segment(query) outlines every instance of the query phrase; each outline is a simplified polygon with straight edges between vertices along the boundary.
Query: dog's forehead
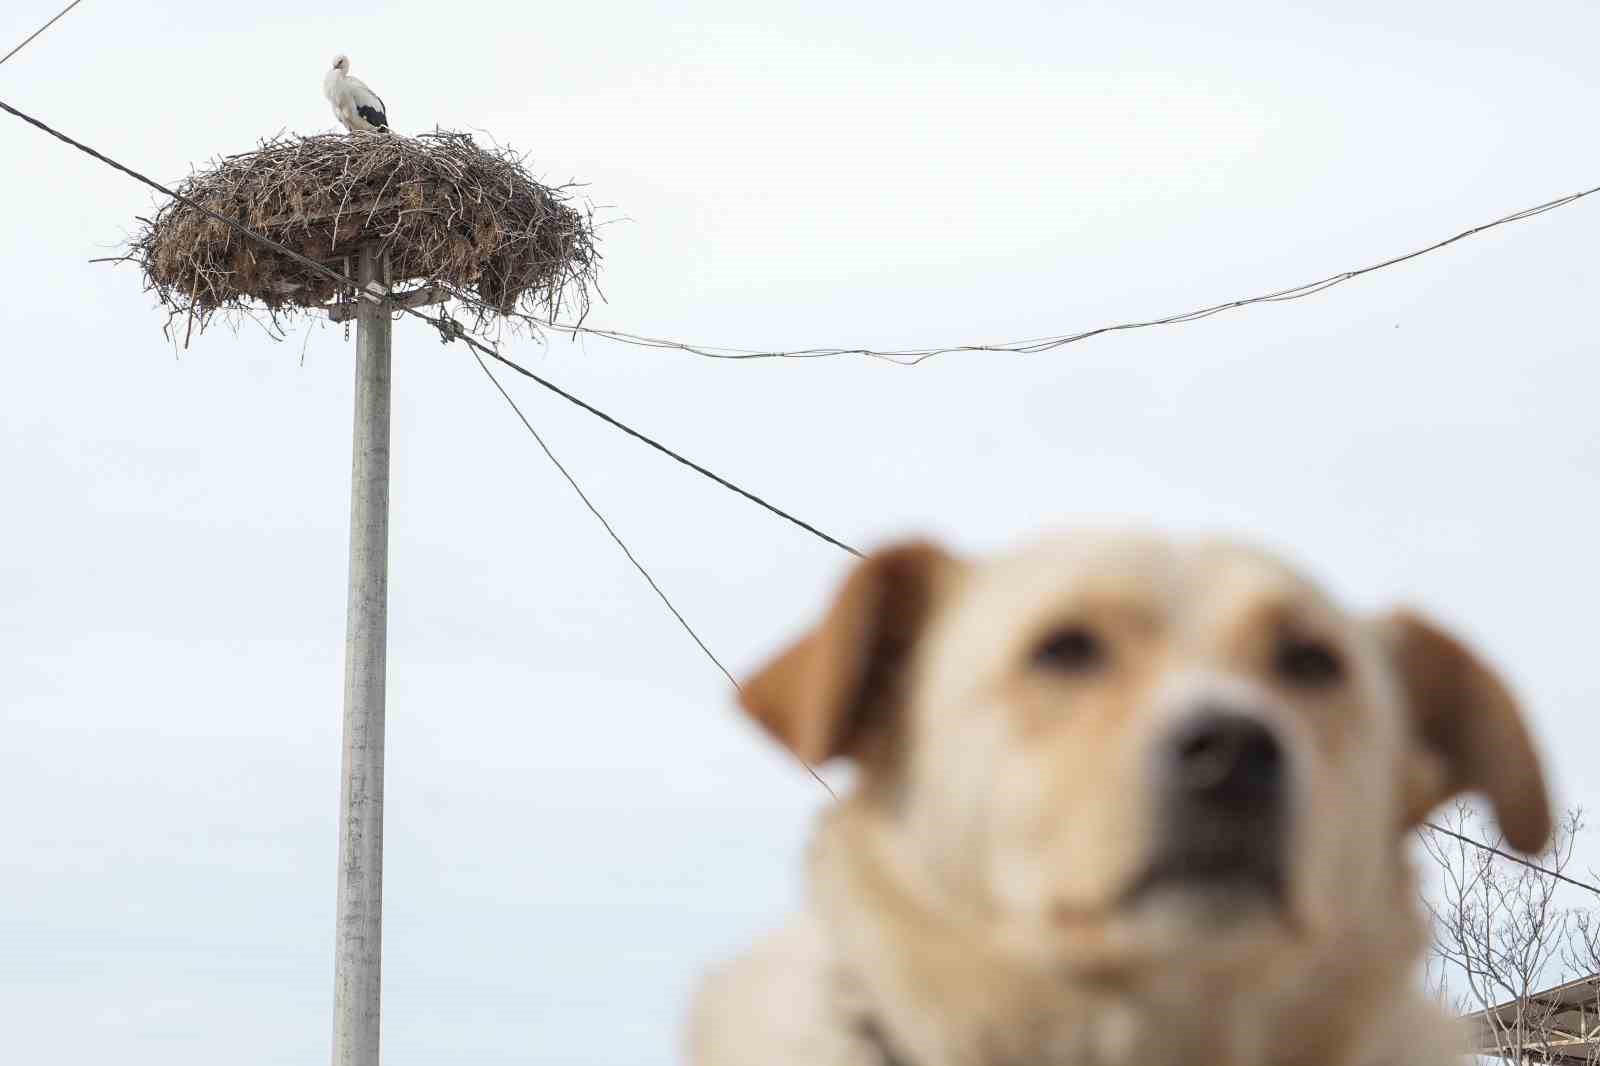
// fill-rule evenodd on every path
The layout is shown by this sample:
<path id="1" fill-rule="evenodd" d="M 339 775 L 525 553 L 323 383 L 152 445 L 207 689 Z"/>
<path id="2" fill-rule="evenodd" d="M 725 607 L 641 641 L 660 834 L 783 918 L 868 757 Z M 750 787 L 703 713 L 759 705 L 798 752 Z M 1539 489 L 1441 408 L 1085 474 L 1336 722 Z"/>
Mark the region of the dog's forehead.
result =
<path id="1" fill-rule="evenodd" d="M 1279 557 L 1247 543 L 1217 539 L 1187 541 L 1153 534 L 1117 531 L 1079 531 L 1054 535 L 994 559 L 979 568 L 971 587 L 973 605 L 990 610 L 1025 610 L 1079 601 L 1139 606 L 1164 612 L 1232 612 L 1267 603 L 1303 607 L 1320 612 L 1333 607 L 1317 586 Z"/>

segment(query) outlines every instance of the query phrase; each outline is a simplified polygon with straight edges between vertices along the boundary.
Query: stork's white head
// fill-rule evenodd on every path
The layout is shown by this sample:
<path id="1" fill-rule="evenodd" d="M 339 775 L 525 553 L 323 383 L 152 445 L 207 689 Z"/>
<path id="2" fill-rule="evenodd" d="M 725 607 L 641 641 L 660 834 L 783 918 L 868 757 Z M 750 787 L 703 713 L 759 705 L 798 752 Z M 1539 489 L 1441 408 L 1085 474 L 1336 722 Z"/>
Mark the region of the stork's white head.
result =
<path id="1" fill-rule="evenodd" d="M 333 69 L 339 70 L 342 73 L 348 74 L 350 63 L 348 56 L 341 54 L 335 57 L 332 65 Z"/>

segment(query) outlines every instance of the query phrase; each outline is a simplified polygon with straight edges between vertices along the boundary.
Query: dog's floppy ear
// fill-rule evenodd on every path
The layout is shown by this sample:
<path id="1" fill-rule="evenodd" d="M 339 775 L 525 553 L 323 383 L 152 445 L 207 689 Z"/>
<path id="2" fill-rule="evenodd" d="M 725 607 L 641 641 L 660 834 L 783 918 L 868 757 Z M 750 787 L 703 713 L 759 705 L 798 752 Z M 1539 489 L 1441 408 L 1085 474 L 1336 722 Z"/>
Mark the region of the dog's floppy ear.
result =
<path id="1" fill-rule="evenodd" d="M 863 559 L 849 575 L 820 623 L 755 675 L 742 689 L 742 706 L 774 736 L 809 764 L 820 764 L 836 756 L 853 754 L 898 697 L 901 670 L 933 605 L 939 578 L 955 562 L 944 550 L 928 542 L 917 541 L 896 545 Z"/>
<path id="2" fill-rule="evenodd" d="M 1515 848 L 1533 855 L 1544 849 L 1553 827 L 1550 801 L 1540 762 L 1516 701 L 1503 682 L 1455 637 L 1413 612 L 1402 610 L 1387 615 L 1379 626 L 1394 662 L 1409 708 L 1414 737 L 1422 749 L 1412 763 L 1405 814 L 1409 825 L 1418 823 L 1438 804 L 1459 793 L 1478 790 L 1490 799 L 1501 831 Z"/>

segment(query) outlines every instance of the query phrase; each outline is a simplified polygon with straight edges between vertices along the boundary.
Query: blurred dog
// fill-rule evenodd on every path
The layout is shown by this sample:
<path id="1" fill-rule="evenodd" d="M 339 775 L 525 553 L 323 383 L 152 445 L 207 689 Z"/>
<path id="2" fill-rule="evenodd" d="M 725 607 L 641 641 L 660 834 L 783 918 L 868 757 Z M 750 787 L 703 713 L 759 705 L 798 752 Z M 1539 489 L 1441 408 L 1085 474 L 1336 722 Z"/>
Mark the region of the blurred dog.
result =
<path id="1" fill-rule="evenodd" d="M 1545 846 L 1552 820 L 1539 762 L 1511 694 L 1476 656 L 1441 628 L 1407 611 L 1370 619 L 1348 612 L 1275 558 L 1239 545 L 1087 534 L 1063 536 L 991 562 L 965 562 L 928 543 L 905 544 L 867 558 L 849 577 L 821 622 L 745 687 L 744 707 L 788 748 L 812 764 L 846 756 L 858 767 L 852 794 L 822 817 L 811 857 L 811 906 L 779 933 L 707 979 L 689 1025 L 694 1066 L 1439 1066 L 1456 1056 L 1458 1032 L 1415 987 L 1423 937 L 1406 834 L 1439 802 L 1464 790 L 1485 793 L 1509 842 L 1528 853 Z"/>

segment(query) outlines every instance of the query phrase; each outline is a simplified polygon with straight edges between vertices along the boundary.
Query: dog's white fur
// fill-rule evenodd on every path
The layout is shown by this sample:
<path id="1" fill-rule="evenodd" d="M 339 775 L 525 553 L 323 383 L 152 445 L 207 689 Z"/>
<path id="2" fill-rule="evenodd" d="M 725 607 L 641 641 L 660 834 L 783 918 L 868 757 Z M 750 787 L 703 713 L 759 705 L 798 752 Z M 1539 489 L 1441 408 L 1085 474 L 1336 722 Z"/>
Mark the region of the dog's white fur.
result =
<path id="1" fill-rule="evenodd" d="M 1549 802 L 1535 753 L 1505 686 L 1455 639 L 1412 613 L 1356 617 L 1272 557 L 1232 544 L 1178 545 L 1153 536 L 1073 534 L 985 563 L 964 562 L 927 543 L 894 547 L 859 564 L 823 621 L 746 686 L 745 707 L 780 740 L 809 761 L 848 756 L 859 766 L 854 792 L 821 819 L 810 862 L 811 904 L 782 930 L 708 978 L 694 1006 L 689 1043 L 693 1066 L 1445 1066 L 1458 1053 L 1457 1032 L 1419 993 L 1415 972 L 1424 939 L 1406 847 L 1407 830 L 1445 797 L 1470 789 L 1487 794 L 1509 839 L 1526 851 L 1542 848 L 1550 828 Z M 1220 702 L 1250 710 L 1279 738 L 1291 770 L 1293 828 L 1281 901 L 1271 906 L 1240 899 L 1224 918 L 1181 891 L 1132 907 L 1125 893 L 1157 845 L 1149 750 L 1195 705 Z M 1104 661 L 1075 674 L 1041 666 L 1031 650 L 1063 625 L 1094 633 Z M 1308 685 L 1282 677 L 1277 651 L 1287 639 L 1315 641 L 1334 652 L 1341 671 L 1333 682 Z"/>

